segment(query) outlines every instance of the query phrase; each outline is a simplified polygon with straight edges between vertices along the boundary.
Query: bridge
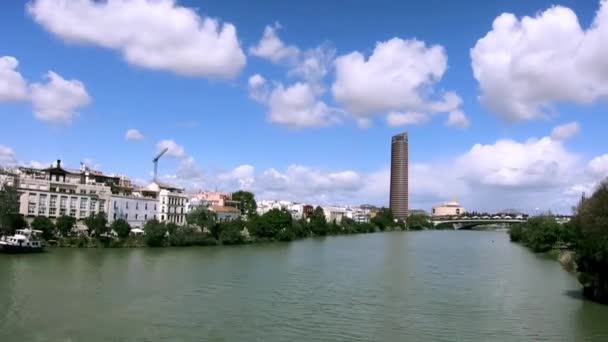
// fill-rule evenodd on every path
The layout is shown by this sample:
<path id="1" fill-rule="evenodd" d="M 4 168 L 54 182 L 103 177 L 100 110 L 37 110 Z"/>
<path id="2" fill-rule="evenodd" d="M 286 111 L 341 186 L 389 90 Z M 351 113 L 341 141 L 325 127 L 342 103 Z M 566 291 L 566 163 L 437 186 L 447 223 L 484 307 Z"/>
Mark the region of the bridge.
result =
<path id="1" fill-rule="evenodd" d="M 503 224 L 509 224 L 523 223 L 527 221 L 527 217 L 519 215 L 515 217 L 507 216 L 496 216 L 470 217 L 465 216 L 447 217 L 439 217 L 431 218 L 431 223 L 435 228 L 441 225 L 451 225 L 455 230 L 467 229 L 471 229 L 476 226 L 484 225 Z"/>

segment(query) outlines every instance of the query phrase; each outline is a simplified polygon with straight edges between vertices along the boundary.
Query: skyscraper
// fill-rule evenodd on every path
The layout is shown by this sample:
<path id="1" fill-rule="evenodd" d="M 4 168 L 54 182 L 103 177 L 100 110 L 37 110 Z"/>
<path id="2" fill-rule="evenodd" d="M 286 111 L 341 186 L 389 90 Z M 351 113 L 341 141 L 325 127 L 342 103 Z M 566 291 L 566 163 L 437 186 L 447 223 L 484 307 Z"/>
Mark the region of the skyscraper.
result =
<path id="1" fill-rule="evenodd" d="M 395 135 L 392 138 L 391 151 L 391 168 L 390 191 L 390 208 L 395 219 L 405 220 L 408 215 L 408 168 L 408 136 L 406 132 Z"/>

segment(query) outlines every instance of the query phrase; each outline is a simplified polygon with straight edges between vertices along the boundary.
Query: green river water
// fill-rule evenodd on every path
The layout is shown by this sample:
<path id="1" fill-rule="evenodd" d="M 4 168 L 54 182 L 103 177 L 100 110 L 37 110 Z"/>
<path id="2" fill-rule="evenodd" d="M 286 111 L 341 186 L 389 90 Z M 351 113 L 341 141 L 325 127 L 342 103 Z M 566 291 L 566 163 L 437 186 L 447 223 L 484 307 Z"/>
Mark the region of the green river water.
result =
<path id="1" fill-rule="evenodd" d="M 505 232 L 445 231 L 383 233 L 301 240 L 297 242 L 228 247 L 144 249 L 54 249 L 40 255 L 0 255 L 0 341 L 400 341 L 608 341 L 608 307 L 582 300 L 576 278 L 554 261 L 511 243 Z"/>

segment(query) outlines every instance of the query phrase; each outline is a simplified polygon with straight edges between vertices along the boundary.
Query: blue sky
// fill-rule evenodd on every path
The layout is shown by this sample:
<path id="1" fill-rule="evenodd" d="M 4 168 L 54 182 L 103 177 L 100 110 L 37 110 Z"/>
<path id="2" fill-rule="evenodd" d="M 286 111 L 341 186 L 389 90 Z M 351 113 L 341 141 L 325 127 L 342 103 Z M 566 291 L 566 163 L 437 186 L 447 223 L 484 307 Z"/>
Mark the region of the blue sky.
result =
<path id="1" fill-rule="evenodd" d="M 608 7 L 597 1 L 562 1 L 558 3 L 543 1 L 404 2 L 400 1 L 268 1 L 252 3 L 243 1 L 32 1 L 10 1 L 0 5 L 0 56 L 11 57 L 0 65 L 0 151 L 3 164 L 47 164 L 58 157 L 76 168 L 81 160 L 109 172 L 124 173 L 142 182 L 150 179 L 151 160 L 161 145 L 171 147 L 170 155 L 161 161 L 160 172 L 166 180 L 192 189 L 217 188 L 228 191 L 244 188 L 255 191 L 259 198 L 282 198 L 320 203 L 387 203 L 390 135 L 407 130 L 410 137 L 410 206 L 428 209 L 432 204 L 457 197 L 468 209 L 498 209 L 513 207 L 528 211 L 537 209 L 567 212 L 582 191 L 590 191 L 608 172 L 608 151 L 601 141 L 608 127 L 605 116 L 608 91 L 608 66 L 599 58 L 608 51 L 600 42 L 608 39 Z M 128 129 L 137 129 L 144 137 L 139 141 L 124 138 Z M 207 31 L 199 26 L 211 18 L 220 26 Z M 301 69 L 307 59 L 321 67 L 315 70 Z M 249 81 L 257 74 L 265 81 L 256 88 Z M 500 30 L 495 21 L 501 15 L 506 29 Z M 446 94 L 455 94 L 457 99 L 447 104 Z M 554 128 L 562 125 L 561 133 L 551 137 Z M 484 76 L 474 75 L 474 64 Z M 24 81 L 15 85 L 17 72 Z M 497 56 L 511 60 L 502 65 Z M 51 70 L 58 78 L 48 78 Z"/>

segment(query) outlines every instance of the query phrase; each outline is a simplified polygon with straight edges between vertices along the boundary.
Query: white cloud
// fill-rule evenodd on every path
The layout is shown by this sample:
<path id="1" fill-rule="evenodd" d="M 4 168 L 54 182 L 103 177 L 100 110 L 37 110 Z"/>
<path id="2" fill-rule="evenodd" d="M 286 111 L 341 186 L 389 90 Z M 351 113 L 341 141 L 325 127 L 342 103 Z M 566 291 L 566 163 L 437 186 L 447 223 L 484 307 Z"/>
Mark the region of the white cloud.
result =
<path id="1" fill-rule="evenodd" d="M 557 126 L 552 130 L 551 138 L 557 140 L 566 140 L 579 134 L 580 130 L 580 125 L 576 122 L 573 122 Z"/>
<path id="2" fill-rule="evenodd" d="M 581 104 L 589 104 L 608 95 L 608 45 L 604 43 L 608 40 L 608 1 L 601 1 L 595 20 L 589 29 L 583 31 L 576 15 L 570 8 L 555 6 L 533 17 L 516 18 L 514 14 L 504 13 L 495 19 L 491 30 L 483 38 L 479 39 L 471 51 L 472 65 L 475 77 L 479 83 L 481 103 L 489 109 L 509 121 L 529 120 L 545 117 L 552 112 L 555 104 L 561 102 L 569 102 Z"/>
<path id="3" fill-rule="evenodd" d="M 269 95 L 269 89 L 265 78 L 258 74 L 253 74 L 255 75 L 250 76 L 248 80 L 248 85 L 250 98 L 258 102 L 262 103 L 266 102 Z"/>
<path id="4" fill-rule="evenodd" d="M 157 152 L 159 153 L 166 148 L 168 149 L 166 156 L 178 158 L 182 158 L 186 157 L 186 155 L 184 147 L 178 144 L 173 140 L 167 139 L 168 140 L 163 140 L 157 143 L 156 148 L 157 146 Z"/>
<path id="5" fill-rule="evenodd" d="M 335 49 L 328 44 L 324 44 L 312 49 L 306 51 L 300 55 L 300 58 L 288 72 L 288 76 L 297 77 L 317 87 L 319 94 L 323 92 L 324 88 L 321 84 L 321 82 L 326 75 L 330 72 L 335 55 Z"/>
<path id="6" fill-rule="evenodd" d="M 602 178 L 608 177 L 608 154 L 604 154 L 602 155 L 594 158 L 589 162 L 588 167 L 589 172 L 593 175 Z"/>
<path id="7" fill-rule="evenodd" d="M 139 130 L 135 129 L 128 129 L 125 135 L 125 139 L 129 141 L 139 141 L 144 140 L 144 136 L 143 135 Z"/>
<path id="8" fill-rule="evenodd" d="M 77 80 L 66 80 L 51 70 L 45 76 L 47 83 L 34 83 L 30 85 L 30 96 L 36 118 L 45 121 L 70 123 L 77 114 L 76 110 L 89 104 L 91 100 L 83 83 Z"/>
<path id="9" fill-rule="evenodd" d="M 16 162 L 15 155 L 14 151 L 9 147 L 4 145 L 0 145 L 0 165 L 11 165 L 15 163 Z"/>
<path id="10" fill-rule="evenodd" d="M 16 58 L 9 56 L 2 56 L 0 59 L 0 102 L 7 101 L 19 101 L 27 99 L 27 84 L 25 80 L 17 70 L 19 63 Z"/>
<path id="11" fill-rule="evenodd" d="M 232 170 L 222 173 L 218 175 L 218 179 L 222 182 L 227 186 L 233 189 L 237 188 L 240 190 L 250 190 L 255 182 L 255 168 L 250 165 L 247 164 L 238 166 Z"/>
<path id="12" fill-rule="evenodd" d="M 429 120 L 429 116 L 425 114 L 417 112 L 409 112 L 405 113 L 397 112 L 390 112 L 387 116 L 386 120 L 389 126 L 394 127 L 402 126 L 407 125 L 416 125 L 424 123 Z"/>
<path id="13" fill-rule="evenodd" d="M 452 92 L 448 92 L 438 96 L 433 94 L 435 84 L 441 79 L 447 68 L 447 57 L 443 47 L 436 45 L 428 47 L 424 42 L 413 39 L 405 40 L 398 38 L 393 38 L 384 42 L 378 42 L 372 54 L 367 59 L 362 53 L 357 51 L 337 57 L 335 62 L 336 72 L 336 79 L 332 86 L 332 93 L 337 102 L 343 105 L 347 111 L 359 117 L 388 112 L 404 112 L 417 113 L 418 117 L 425 115 L 429 116 L 439 112 L 450 112 L 458 109 L 462 102 L 459 96 Z M 404 115 L 397 116 L 393 114 L 389 121 L 393 122 L 406 120 Z M 425 121 L 418 118 L 416 122 Z"/>
<path id="14" fill-rule="evenodd" d="M 295 128 L 320 127 L 325 126 L 338 121 L 339 118 L 336 110 L 331 108 L 324 102 L 317 99 L 313 87 L 307 83 L 298 82 L 285 88 L 282 84 L 277 84 L 270 94 L 267 103 L 269 110 L 268 117 L 271 122 L 280 124 Z"/>
<path id="15" fill-rule="evenodd" d="M 469 126 L 470 122 L 466 115 L 462 111 L 458 110 L 454 110 L 454 111 L 449 112 L 448 119 L 446 122 L 446 125 L 452 127 L 456 127 L 465 128 Z"/>
<path id="16" fill-rule="evenodd" d="M 280 24 L 276 23 L 272 26 L 266 26 L 262 37 L 256 46 L 252 46 L 249 50 L 250 54 L 262 58 L 268 59 L 274 63 L 278 63 L 282 61 L 293 61 L 298 58 L 299 53 L 299 49 L 292 45 L 286 45 L 278 36 L 277 31 L 281 28 Z"/>
<path id="17" fill-rule="evenodd" d="M 306 201 L 314 203 L 329 203 L 326 201 L 345 201 L 349 202 L 353 200 L 347 196 L 352 195 L 362 188 L 362 178 L 360 174 L 351 170 L 328 172 L 316 169 L 312 169 L 301 165 L 290 165 L 285 172 L 281 172 L 273 168 L 268 169 L 256 177 L 256 182 L 254 188 L 261 199 L 285 199 L 299 201 Z"/>
<path id="18" fill-rule="evenodd" d="M 221 24 L 219 20 L 207 17 L 202 17 L 193 9 L 180 6 L 173 0 L 117 0 L 105 1 L 83 0 L 76 1 L 66 0 L 35 0 L 27 4 L 27 10 L 36 22 L 52 33 L 69 42 L 97 45 L 107 48 L 120 51 L 125 59 L 131 64 L 150 69 L 166 70 L 182 75 L 227 78 L 235 78 L 247 62 L 238 40 L 235 26 L 229 23 Z"/>

